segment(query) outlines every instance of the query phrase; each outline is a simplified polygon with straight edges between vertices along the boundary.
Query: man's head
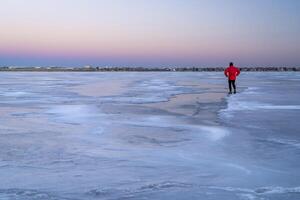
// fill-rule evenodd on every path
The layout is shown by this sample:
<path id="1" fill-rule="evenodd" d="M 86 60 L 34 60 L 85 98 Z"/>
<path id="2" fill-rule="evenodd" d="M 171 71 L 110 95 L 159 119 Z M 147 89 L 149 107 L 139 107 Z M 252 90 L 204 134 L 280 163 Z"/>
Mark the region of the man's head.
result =
<path id="1" fill-rule="evenodd" d="M 230 61 L 229 66 L 233 66 L 234 64 L 235 63 L 231 62 Z"/>

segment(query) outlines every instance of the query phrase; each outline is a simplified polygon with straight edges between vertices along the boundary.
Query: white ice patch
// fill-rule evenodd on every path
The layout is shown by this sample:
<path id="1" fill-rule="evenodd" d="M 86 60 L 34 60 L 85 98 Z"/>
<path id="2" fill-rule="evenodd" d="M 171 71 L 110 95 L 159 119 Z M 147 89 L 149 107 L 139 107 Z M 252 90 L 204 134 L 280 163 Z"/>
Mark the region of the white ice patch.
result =
<path id="1" fill-rule="evenodd" d="M 260 110 L 300 110 L 300 105 L 277 105 L 267 104 L 256 102 L 252 102 L 240 101 L 236 100 L 232 101 L 229 100 L 227 111 L 242 111 L 247 110 L 251 111 Z"/>
<path id="2" fill-rule="evenodd" d="M 56 106 L 48 111 L 46 112 L 49 114 L 55 115 L 61 119 L 72 122 L 82 121 L 83 120 L 87 120 L 92 117 L 96 115 L 95 110 L 93 107 L 86 105 L 63 105 L 59 106 Z"/>
<path id="3" fill-rule="evenodd" d="M 145 81 L 139 85 L 138 86 L 144 90 L 146 89 L 147 90 L 152 90 L 163 91 L 172 89 L 176 89 L 178 87 L 176 86 L 175 86 L 163 80 L 151 80 L 149 81 Z"/>
<path id="4" fill-rule="evenodd" d="M 300 193 L 300 187 L 285 188 L 283 187 L 262 187 L 264 188 L 259 188 L 255 190 L 256 193 L 261 194 L 277 194 L 294 193 Z"/>
<path id="5" fill-rule="evenodd" d="M 281 139 L 275 138 L 269 138 L 271 139 L 267 139 L 267 141 L 272 142 L 279 144 L 291 146 L 295 148 L 300 148 L 300 143 L 298 141 L 294 140 Z"/>
<path id="6" fill-rule="evenodd" d="M 254 101 L 249 100 L 248 97 L 254 95 L 258 95 L 259 93 L 259 89 L 254 87 L 251 87 L 246 90 L 240 94 L 234 95 L 227 98 L 227 108 L 220 111 L 220 115 L 226 117 L 232 117 L 232 113 L 238 111 L 253 111 L 272 110 L 300 110 L 300 105 L 276 105 L 269 103 Z"/>
<path id="7" fill-rule="evenodd" d="M 251 174 L 251 170 L 248 169 L 240 165 L 239 165 L 232 163 L 226 163 L 225 166 L 233 168 L 241 171 L 247 174 Z"/>
<path id="8" fill-rule="evenodd" d="M 265 109 L 276 110 L 300 110 L 300 105 L 263 105 L 258 107 L 261 109 Z"/>
<path id="9" fill-rule="evenodd" d="M 263 187 L 254 189 L 242 188 L 230 187 L 226 187 L 210 186 L 209 189 L 218 190 L 223 190 L 223 191 L 236 193 L 236 194 L 244 199 L 252 200 L 255 199 L 266 199 L 262 197 L 264 197 L 268 195 L 284 195 L 292 193 L 296 193 L 299 194 L 300 192 L 300 187 L 282 187 L 278 186 L 270 187 Z"/>
<path id="10" fill-rule="evenodd" d="M 252 94 L 258 94 L 259 92 L 259 88 L 257 87 L 251 87 L 247 88 L 244 92 L 243 90 L 243 94 L 249 94 L 247 95 Z"/>
<path id="11" fill-rule="evenodd" d="M 212 141 L 218 141 L 229 135 L 231 133 L 224 127 L 216 126 L 194 125 L 188 125 L 181 123 L 178 122 L 175 117 L 150 116 L 148 117 L 138 119 L 140 120 L 130 121 L 126 121 L 122 123 L 132 125 L 145 126 L 163 128 L 174 128 L 186 131 L 189 133 L 196 133 L 201 135 L 207 138 Z"/>
<path id="12" fill-rule="evenodd" d="M 247 200 L 257 200 L 257 197 L 255 195 L 251 194 L 241 194 L 239 195 L 242 199 Z"/>
<path id="13" fill-rule="evenodd" d="M 205 134 L 210 140 L 214 141 L 218 141 L 229 135 L 229 131 L 226 129 L 222 127 L 210 126 L 200 126 L 201 133 L 202 132 L 206 133 Z"/>
<path id="14" fill-rule="evenodd" d="M 31 93 L 19 91 L 15 91 L 17 92 L 6 92 L 2 94 L 3 96 L 10 97 L 18 97 L 27 96 L 31 94 Z"/>

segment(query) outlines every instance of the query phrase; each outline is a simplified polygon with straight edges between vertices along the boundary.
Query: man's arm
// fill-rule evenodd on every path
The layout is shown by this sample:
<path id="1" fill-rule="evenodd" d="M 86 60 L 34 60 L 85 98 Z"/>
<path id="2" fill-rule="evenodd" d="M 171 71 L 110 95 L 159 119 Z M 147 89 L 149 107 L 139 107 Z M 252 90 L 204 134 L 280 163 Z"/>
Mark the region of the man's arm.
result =
<path id="1" fill-rule="evenodd" d="M 236 75 L 237 77 L 240 73 L 240 69 L 238 67 L 237 69 Z"/>
<path id="2" fill-rule="evenodd" d="M 228 71 L 228 69 L 226 69 L 224 70 L 224 74 L 227 78 L 229 76 Z"/>

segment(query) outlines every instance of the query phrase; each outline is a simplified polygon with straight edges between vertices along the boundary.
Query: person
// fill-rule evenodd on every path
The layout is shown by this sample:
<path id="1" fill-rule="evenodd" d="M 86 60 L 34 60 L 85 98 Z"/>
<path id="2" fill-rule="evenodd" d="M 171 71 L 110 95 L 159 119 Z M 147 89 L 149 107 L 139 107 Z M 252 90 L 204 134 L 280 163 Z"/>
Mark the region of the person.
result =
<path id="1" fill-rule="evenodd" d="M 236 83 L 235 85 L 236 77 L 240 74 L 240 70 L 237 67 L 236 68 L 232 62 L 229 65 L 229 67 L 225 69 L 224 73 L 226 77 L 228 77 L 229 90 L 229 94 L 232 94 L 232 87 L 234 90 L 234 95 L 236 92 Z"/>

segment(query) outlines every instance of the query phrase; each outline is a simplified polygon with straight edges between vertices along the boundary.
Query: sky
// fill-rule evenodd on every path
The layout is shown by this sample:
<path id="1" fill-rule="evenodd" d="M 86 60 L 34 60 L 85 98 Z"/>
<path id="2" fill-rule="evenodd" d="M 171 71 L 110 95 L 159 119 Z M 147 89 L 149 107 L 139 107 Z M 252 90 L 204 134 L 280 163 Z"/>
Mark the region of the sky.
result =
<path id="1" fill-rule="evenodd" d="M 239 66 L 300 66 L 300 0 L 294 0 L 25 0 L 1 0 L 0 13 L 0 66 L 81 66 L 85 65 L 104 66 L 140 66 L 149 67 L 172 66 L 197 66 L 210 67 L 227 65 L 231 60 Z"/>

